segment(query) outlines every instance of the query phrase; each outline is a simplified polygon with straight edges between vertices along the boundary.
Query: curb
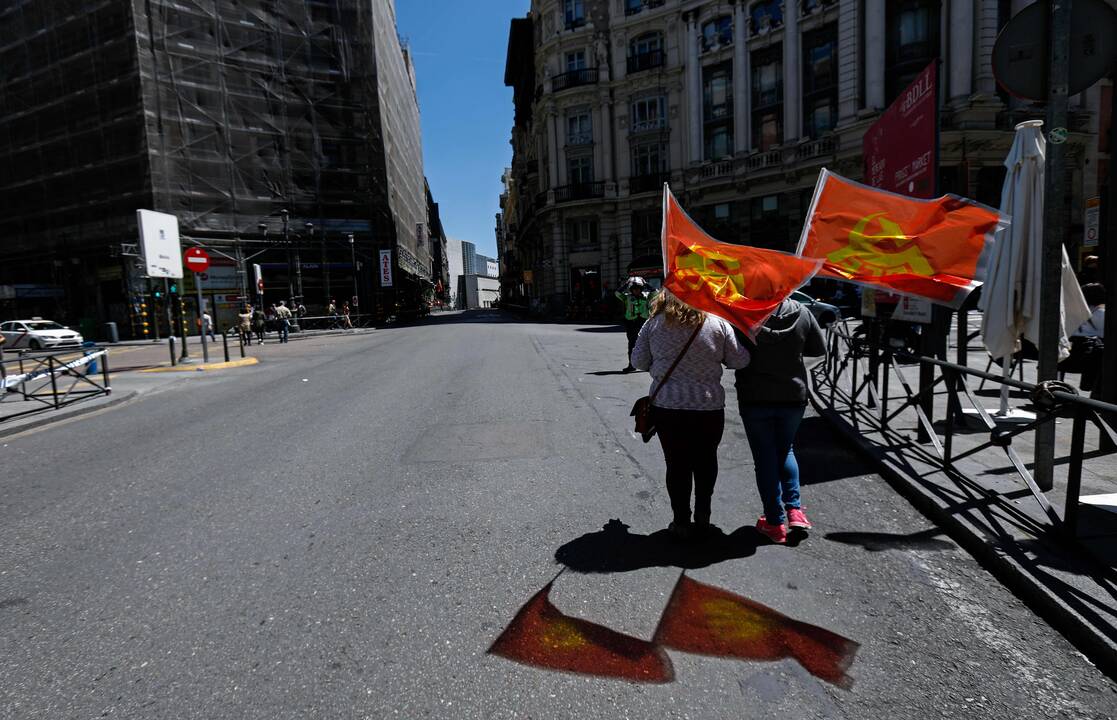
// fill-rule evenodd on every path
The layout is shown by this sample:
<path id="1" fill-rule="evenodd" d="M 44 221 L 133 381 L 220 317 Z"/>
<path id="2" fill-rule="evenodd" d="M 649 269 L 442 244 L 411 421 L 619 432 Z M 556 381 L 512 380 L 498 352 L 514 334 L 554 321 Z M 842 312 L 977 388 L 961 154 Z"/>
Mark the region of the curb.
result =
<path id="1" fill-rule="evenodd" d="M 1002 550 L 998 550 L 980 529 L 973 526 L 962 516 L 952 514 L 906 475 L 893 467 L 881 453 L 868 443 L 834 411 L 820 404 L 812 394 L 811 401 L 816 411 L 859 453 L 870 460 L 883 479 L 919 511 L 938 525 L 964 550 L 1054 629 L 1059 632 L 1103 672 L 1111 678 L 1117 678 L 1117 647 L 1076 612 L 1062 601 Z"/>
<path id="2" fill-rule="evenodd" d="M 194 372 L 229 369 L 259 364 L 258 358 L 252 357 L 246 357 L 240 359 L 227 362 L 220 362 L 195 365 L 146 368 L 138 371 L 145 373 L 182 372 Z"/>
<path id="3" fill-rule="evenodd" d="M 13 426 L 9 428 L 0 428 L 0 438 L 12 436 L 34 429 L 119 405 L 129 401 L 136 397 L 140 393 L 137 391 L 129 391 L 120 395 L 114 395 L 108 401 L 99 404 L 79 406 L 69 411 L 64 411 L 59 414 L 49 414 L 49 411 L 44 411 L 44 415 L 17 426 Z"/>

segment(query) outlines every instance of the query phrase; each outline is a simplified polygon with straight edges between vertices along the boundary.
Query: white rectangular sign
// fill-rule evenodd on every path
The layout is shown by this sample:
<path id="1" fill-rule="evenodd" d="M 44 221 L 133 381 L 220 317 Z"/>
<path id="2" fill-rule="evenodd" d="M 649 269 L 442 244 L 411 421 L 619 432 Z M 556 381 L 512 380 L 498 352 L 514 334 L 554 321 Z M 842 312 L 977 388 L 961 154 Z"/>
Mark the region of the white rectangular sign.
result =
<path id="1" fill-rule="evenodd" d="M 391 250 L 380 250 L 379 270 L 381 287 L 393 287 L 392 261 L 392 255 Z"/>
<path id="2" fill-rule="evenodd" d="M 147 275 L 152 278 L 183 278 L 182 255 L 177 217 L 173 215 L 147 210 L 137 210 L 140 244 Z"/>
<path id="3" fill-rule="evenodd" d="M 1095 247 L 1099 245 L 1100 222 L 1100 197 L 1094 197 L 1086 200 L 1083 247 Z"/>

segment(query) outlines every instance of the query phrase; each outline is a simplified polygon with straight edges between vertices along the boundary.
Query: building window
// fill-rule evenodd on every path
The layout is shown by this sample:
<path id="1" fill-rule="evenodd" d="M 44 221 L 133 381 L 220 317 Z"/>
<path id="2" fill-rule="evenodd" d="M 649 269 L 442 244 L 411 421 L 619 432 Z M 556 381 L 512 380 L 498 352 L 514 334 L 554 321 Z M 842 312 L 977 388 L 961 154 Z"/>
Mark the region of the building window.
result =
<path id="1" fill-rule="evenodd" d="M 782 136 L 782 77 L 781 46 L 775 46 L 752 54 L 752 146 L 761 151 L 766 151 L 779 144 Z"/>
<path id="2" fill-rule="evenodd" d="M 651 255 L 656 256 L 661 256 L 661 239 L 662 213 L 658 210 L 633 212 L 631 217 L 632 227 L 632 251 L 633 259 Z"/>
<path id="3" fill-rule="evenodd" d="M 766 0 L 754 3 L 750 8 L 751 35 L 758 35 L 765 34 L 783 25 L 781 3 L 777 0 Z"/>
<path id="4" fill-rule="evenodd" d="M 704 68 L 703 96 L 705 121 L 710 122 L 732 116 L 732 85 L 731 66 L 726 63 Z"/>
<path id="5" fill-rule="evenodd" d="M 713 161 L 733 154 L 732 111 L 733 96 L 731 66 L 728 62 L 704 68 L 703 94 L 704 106 L 704 159 Z"/>
<path id="6" fill-rule="evenodd" d="M 587 145 L 593 143 L 592 123 L 589 111 L 581 111 L 567 115 L 567 145 Z"/>
<path id="7" fill-rule="evenodd" d="M 572 157 L 568 159 L 568 184 L 573 185 L 587 185 L 593 182 L 593 177 L 592 158 L 587 155 Z"/>
<path id="8" fill-rule="evenodd" d="M 578 70 L 582 70 L 586 68 L 586 54 L 585 50 L 576 50 L 578 51 L 568 52 L 565 57 L 566 61 L 566 71 L 570 72 Z"/>
<path id="9" fill-rule="evenodd" d="M 774 194 L 765 196 L 752 198 L 750 202 L 750 244 L 756 246 L 783 250 L 787 250 L 789 225 L 780 195 Z"/>
<path id="10" fill-rule="evenodd" d="M 598 242 L 598 235 L 597 220 L 588 218 L 574 219 L 566 221 L 566 237 L 568 245 L 572 250 L 597 248 Z"/>
<path id="11" fill-rule="evenodd" d="M 738 242 L 740 233 L 731 203 L 718 203 L 718 204 L 702 206 L 696 209 L 694 218 L 706 233 L 718 240 L 725 242 Z"/>
<path id="12" fill-rule="evenodd" d="M 803 38 L 803 103 L 804 107 L 803 132 L 806 137 L 816 138 L 833 129 L 836 123 L 837 113 L 838 86 L 837 71 L 837 34 L 835 26 L 829 26 L 820 30 L 805 34 Z"/>
<path id="13" fill-rule="evenodd" d="M 664 144 L 659 141 L 634 144 L 632 148 L 632 176 L 637 177 L 658 177 L 667 170 L 667 150 Z"/>
<path id="14" fill-rule="evenodd" d="M 663 37 L 661 33 L 653 32 L 643 34 L 630 42 L 627 63 L 627 71 L 631 73 L 662 66 L 665 60 L 663 48 Z"/>
<path id="15" fill-rule="evenodd" d="M 733 41 L 733 35 L 732 18 L 727 15 L 710 20 L 701 26 L 701 42 L 703 51 L 715 50 L 727 45 L 731 45 Z"/>
<path id="16" fill-rule="evenodd" d="M 564 15 L 566 28 L 571 29 L 583 26 L 585 23 L 585 15 L 584 0 L 564 0 Z"/>
<path id="17" fill-rule="evenodd" d="M 887 93 L 886 104 L 892 102 L 914 79 L 927 65 L 939 56 L 939 0 L 902 0 L 887 4 L 888 44 L 886 76 Z"/>
<path id="18" fill-rule="evenodd" d="M 655 96 L 637 100 L 632 103 L 631 132 L 636 133 L 662 129 L 666 127 L 665 100 L 664 96 Z"/>

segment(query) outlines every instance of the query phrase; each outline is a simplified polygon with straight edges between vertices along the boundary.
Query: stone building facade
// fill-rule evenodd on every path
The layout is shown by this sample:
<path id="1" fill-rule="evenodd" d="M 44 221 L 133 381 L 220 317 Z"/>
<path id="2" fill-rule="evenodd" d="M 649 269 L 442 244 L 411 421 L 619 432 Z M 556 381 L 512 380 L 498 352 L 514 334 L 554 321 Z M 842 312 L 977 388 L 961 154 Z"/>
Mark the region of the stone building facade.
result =
<path id="1" fill-rule="evenodd" d="M 939 188 L 998 206 L 1006 156 L 1016 122 L 1042 116 L 1042 109 L 1009 97 L 995 83 L 991 60 L 996 33 L 1029 2 L 1010 0 L 533 0 L 528 16 L 511 22 L 505 80 L 514 93 L 513 160 L 503 191 L 502 275 L 505 300 L 559 312 L 570 304 L 590 303 L 610 291 L 635 267 L 653 267 L 659 262 L 661 190 L 666 181 L 695 220 L 717 239 L 787 250 L 795 247 L 818 171 L 824 167 L 856 180 L 863 176 L 862 139 L 866 130 L 921 70 L 939 61 L 940 139 Z M 1083 198 L 1096 194 L 1097 118 L 1100 91 L 1097 87 L 1072 99 L 1070 149 L 1072 224 L 1065 239 L 1070 245 L 1080 236 Z"/>

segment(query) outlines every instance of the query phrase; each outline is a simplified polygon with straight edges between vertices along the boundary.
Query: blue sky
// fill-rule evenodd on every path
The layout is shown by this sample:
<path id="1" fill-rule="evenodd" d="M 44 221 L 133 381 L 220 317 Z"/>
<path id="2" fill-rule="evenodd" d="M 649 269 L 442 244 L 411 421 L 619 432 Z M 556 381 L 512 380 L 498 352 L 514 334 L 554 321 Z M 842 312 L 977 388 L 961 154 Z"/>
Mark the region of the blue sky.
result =
<path id="1" fill-rule="evenodd" d="M 512 90 L 502 84 L 510 18 L 525 16 L 530 0 L 481 0 L 472 3 L 459 0 L 396 0 L 398 30 L 414 53 L 422 128 L 425 170 L 448 237 L 475 242 L 479 253 L 496 257 L 494 226 L 501 188 L 500 175 L 511 159 L 510 135 L 513 119 Z"/>

